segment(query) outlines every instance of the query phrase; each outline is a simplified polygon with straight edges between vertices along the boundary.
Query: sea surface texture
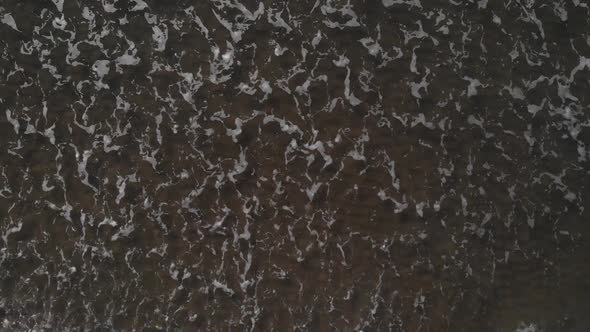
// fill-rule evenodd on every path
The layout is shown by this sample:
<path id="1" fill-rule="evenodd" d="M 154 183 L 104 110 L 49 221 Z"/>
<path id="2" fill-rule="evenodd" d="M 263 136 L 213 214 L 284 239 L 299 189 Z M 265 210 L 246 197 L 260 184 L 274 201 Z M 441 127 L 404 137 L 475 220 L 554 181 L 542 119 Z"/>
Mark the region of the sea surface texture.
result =
<path id="1" fill-rule="evenodd" d="M 263 0 L 0 0 L 0 331 L 590 331 L 590 5 L 587 0 Z"/>

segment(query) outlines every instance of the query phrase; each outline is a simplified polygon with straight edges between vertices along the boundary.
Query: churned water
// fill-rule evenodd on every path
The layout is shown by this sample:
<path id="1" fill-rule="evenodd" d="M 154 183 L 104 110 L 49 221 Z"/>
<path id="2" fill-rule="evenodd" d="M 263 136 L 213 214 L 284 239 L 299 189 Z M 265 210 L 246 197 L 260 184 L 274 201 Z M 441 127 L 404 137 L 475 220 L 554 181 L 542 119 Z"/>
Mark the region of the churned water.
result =
<path id="1" fill-rule="evenodd" d="M 483 0 L 312 0 L 306 1 L 188 0 L 2 0 L 0 8 L 0 322 L 5 331 L 586 331 L 590 328 L 590 9 L 587 1 Z"/>

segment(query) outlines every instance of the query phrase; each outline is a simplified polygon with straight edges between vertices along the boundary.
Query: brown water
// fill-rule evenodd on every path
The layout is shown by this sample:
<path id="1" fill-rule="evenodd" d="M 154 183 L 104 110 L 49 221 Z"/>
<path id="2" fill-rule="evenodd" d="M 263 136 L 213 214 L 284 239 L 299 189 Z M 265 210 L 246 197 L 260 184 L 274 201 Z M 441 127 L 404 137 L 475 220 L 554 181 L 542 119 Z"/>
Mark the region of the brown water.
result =
<path id="1" fill-rule="evenodd" d="M 590 18 L 587 2 L 492 1 L 233 1 L 28 1 L 0 1 L 0 279 L 0 324 L 5 331 L 234 331 L 588 331 L 590 327 L 590 178 L 589 157 Z"/>

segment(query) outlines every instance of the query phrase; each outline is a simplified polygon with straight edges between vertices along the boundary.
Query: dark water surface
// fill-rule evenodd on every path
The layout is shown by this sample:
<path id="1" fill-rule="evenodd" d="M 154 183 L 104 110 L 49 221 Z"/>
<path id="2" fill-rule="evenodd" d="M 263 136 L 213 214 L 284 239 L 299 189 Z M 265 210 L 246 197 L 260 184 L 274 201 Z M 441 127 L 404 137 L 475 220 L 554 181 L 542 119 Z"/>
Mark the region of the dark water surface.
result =
<path id="1" fill-rule="evenodd" d="M 1 0 L 0 7 L 0 326 L 7 331 L 590 331 L 590 8 L 587 1 L 349 0 L 272 1 L 236 0 L 187 1 L 131 0 Z"/>

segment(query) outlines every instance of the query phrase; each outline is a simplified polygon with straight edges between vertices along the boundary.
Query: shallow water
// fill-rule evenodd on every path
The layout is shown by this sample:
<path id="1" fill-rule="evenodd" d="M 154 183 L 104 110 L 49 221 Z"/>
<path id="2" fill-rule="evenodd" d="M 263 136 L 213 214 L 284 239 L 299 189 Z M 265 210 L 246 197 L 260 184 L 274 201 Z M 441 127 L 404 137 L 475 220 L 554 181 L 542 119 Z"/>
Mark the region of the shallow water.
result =
<path id="1" fill-rule="evenodd" d="M 196 330 L 305 331 L 583 331 L 590 329 L 590 223 L 590 99 L 590 9 L 587 1 L 422 1 L 418 0 L 278 1 L 6 0 L 0 3 L 0 321 L 5 331 L 192 331 Z"/>

